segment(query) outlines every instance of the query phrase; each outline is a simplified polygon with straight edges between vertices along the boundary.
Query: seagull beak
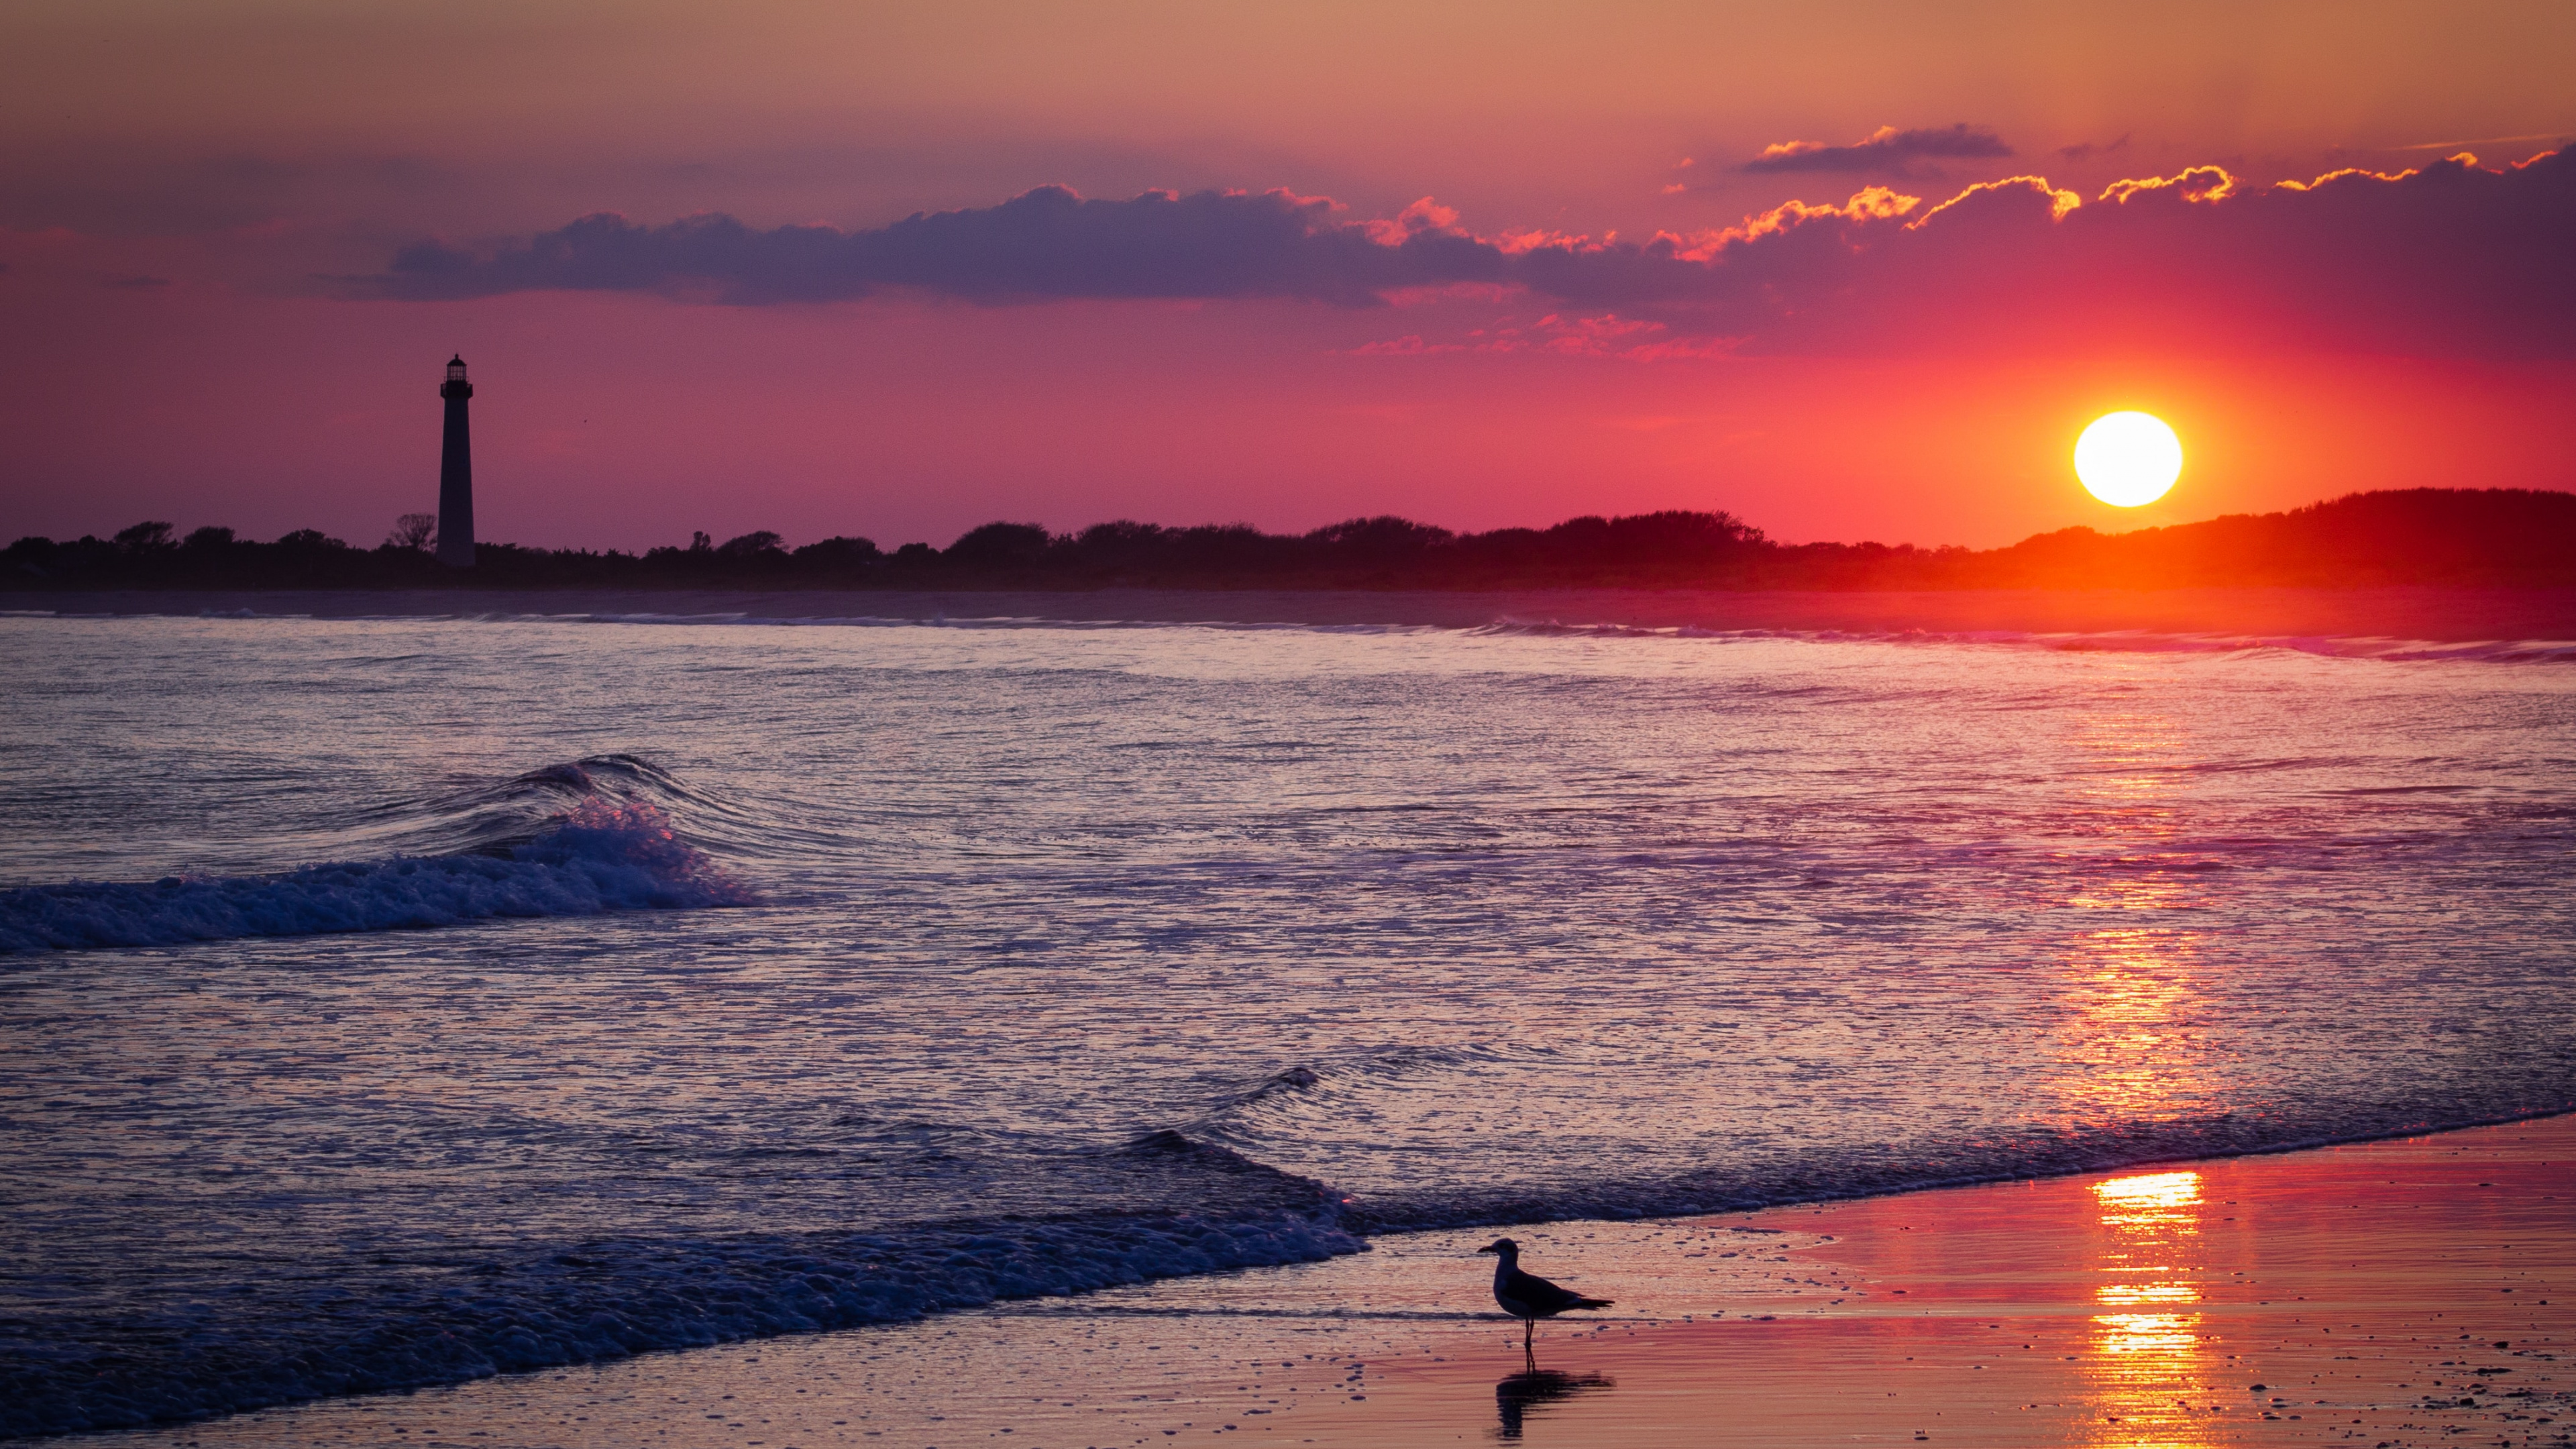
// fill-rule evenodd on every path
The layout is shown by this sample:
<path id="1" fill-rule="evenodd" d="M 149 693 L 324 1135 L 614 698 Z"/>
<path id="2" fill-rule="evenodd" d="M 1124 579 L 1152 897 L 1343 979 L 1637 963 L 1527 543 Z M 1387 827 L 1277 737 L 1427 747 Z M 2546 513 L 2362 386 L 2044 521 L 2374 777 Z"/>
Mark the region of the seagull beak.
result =
<path id="1" fill-rule="evenodd" d="M 1479 1254 L 1491 1254 L 1498 1253 L 1499 1249 L 1495 1245 L 1489 1245 L 1474 1250 Z"/>

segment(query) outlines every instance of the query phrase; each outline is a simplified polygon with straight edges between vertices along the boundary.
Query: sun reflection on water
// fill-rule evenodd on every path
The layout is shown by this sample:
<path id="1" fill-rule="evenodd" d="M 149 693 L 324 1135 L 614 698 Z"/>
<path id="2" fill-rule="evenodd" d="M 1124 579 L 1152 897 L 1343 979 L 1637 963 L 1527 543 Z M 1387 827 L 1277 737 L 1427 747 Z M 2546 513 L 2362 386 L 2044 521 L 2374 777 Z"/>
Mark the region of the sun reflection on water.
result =
<path id="1" fill-rule="evenodd" d="M 2062 900 L 2080 924 L 2063 939 L 2064 1014 L 2057 1028 L 2062 1121 L 2071 1128 L 2167 1121 L 2204 1109 L 2215 1095 L 2201 1041 L 2206 1007 L 2196 921 L 2206 903 L 2203 876 L 2174 869 L 2182 800 L 2198 777 L 2177 767 L 2192 760 L 2190 733 L 2182 723 L 2151 711 L 2115 709 L 2082 717 L 2067 744 L 2080 764 L 2065 815 L 2068 830 L 2089 844 L 2068 858 L 2081 862 Z"/>
<path id="2" fill-rule="evenodd" d="M 2099 1408 L 2094 1443 L 2133 1449 L 2193 1449 L 2214 1442 L 2206 1394 L 2212 1366 L 2201 1331 L 2200 1292 L 2195 1280 L 2200 1237 L 2201 1175 L 2191 1170 L 2114 1177 L 2094 1185 L 2099 1221 L 2106 1234 L 2097 1266 L 2103 1280 L 2096 1286 L 2091 1353 L 2083 1367 Z"/>

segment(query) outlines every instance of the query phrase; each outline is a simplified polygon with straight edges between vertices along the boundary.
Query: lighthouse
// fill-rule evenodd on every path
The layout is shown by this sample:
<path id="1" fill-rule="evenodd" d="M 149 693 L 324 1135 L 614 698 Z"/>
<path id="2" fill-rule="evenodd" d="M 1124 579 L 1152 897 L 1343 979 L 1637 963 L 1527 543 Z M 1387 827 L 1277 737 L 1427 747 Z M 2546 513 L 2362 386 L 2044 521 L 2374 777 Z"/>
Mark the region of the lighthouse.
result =
<path id="1" fill-rule="evenodd" d="M 468 407 L 473 390 L 460 354 L 450 359 L 440 391 L 445 407 L 440 480 L 438 562 L 453 568 L 472 568 L 475 562 L 475 547 Z"/>

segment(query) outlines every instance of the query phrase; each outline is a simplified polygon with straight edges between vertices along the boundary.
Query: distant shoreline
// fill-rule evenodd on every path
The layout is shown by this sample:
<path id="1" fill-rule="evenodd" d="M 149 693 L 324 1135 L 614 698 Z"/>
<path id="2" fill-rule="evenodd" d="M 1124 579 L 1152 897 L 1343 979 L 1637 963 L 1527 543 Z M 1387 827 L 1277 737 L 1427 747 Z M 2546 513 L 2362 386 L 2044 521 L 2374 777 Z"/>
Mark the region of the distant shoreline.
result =
<path id="1" fill-rule="evenodd" d="M 2414 489 L 2354 494 L 2292 511 L 2109 534 L 2073 527 L 1988 551 L 1863 543 L 1782 544 L 1726 512 L 1671 511 L 1466 534 L 1393 516 L 1351 519 L 1300 535 L 1269 534 L 1245 524 L 1168 527 L 1121 519 L 1062 534 L 1033 523 L 991 522 L 939 549 L 918 541 L 884 552 L 869 538 L 842 536 L 791 547 L 773 530 L 631 553 L 476 542 L 471 570 L 449 570 L 434 554 L 434 519 L 408 514 L 383 544 L 367 550 L 307 528 L 264 543 L 209 525 L 181 537 L 169 522 L 139 522 L 107 539 L 23 538 L 0 550 L 0 591 L 165 590 L 862 590 L 874 592 L 1110 590 L 1480 592 L 1512 590 L 1953 591 L 2407 586 L 2576 587 L 2576 494 L 2518 489 Z"/>
<path id="2" fill-rule="evenodd" d="M 2277 587 L 2133 589 L 1777 590 L 1575 588 L 1500 590 L 1372 589 L 1081 589 L 520 589 L 18 590 L 0 594 L 0 611 L 89 616 L 291 616 L 333 618 L 544 616 L 635 621 L 737 618 L 752 621 L 1031 619 L 1051 622 L 1468 628 L 1514 625 L 1670 630 L 1973 634 L 2101 635 L 2128 632 L 2190 636 L 2384 638 L 2445 642 L 2576 639 L 2576 587 L 2405 585 L 2349 588 Z"/>

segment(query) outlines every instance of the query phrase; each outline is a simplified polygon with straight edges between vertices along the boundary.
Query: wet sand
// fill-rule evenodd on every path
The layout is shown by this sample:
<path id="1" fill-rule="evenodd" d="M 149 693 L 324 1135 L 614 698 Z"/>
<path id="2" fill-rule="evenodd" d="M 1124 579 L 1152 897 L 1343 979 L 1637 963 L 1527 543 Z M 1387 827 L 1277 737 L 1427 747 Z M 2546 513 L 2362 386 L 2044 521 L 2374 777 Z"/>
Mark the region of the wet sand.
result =
<path id="1" fill-rule="evenodd" d="M 2406 1140 L 1689 1220 L 1557 1224 L 1518 1231 L 1531 1269 L 1619 1299 L 1616 1309 L 1543 1327 L 1532 1372 L 1513 1326 L 1491 1311 L 1482 1231 L 1391 1236 L 1363 1255 L 1285 1270 L 1208 1277 L 952 1315 L 912 1325 L 743 1344 L 411 1394 L 320 1403 L 169 1430 L 64 1440 L 125 1445 L 788 1446 L 1125 1446 L 1210 1440 L 1353 1446 L 1520 1441 L 1569 1445 L 2070 1444 L 2150 1449 L 2245 1443 L 2576 1445 L 2576 1116 Z"/>
<path id="2" fill-rule="evenodd" d="M 2403 586 L 2366 588 L 2187 588 L 2156 590 L 1659 590 L 1575 589 L 1507 591 L 1106 589 L 1091 591 L 365 590 L 0 592 L 0 608 L 82 614 L 262 614 L 341 618 L 497 614 L 670 617 L 969 619 L 1002 617 L 1088 621 L 1269 623 L 1475 627 L 1509 620 L 1582 626 L 1887 633 L 2142 633 L 2268 638 L 2358 637 L 2449 642 L 2576 639 L 2576 589 Z"/>

